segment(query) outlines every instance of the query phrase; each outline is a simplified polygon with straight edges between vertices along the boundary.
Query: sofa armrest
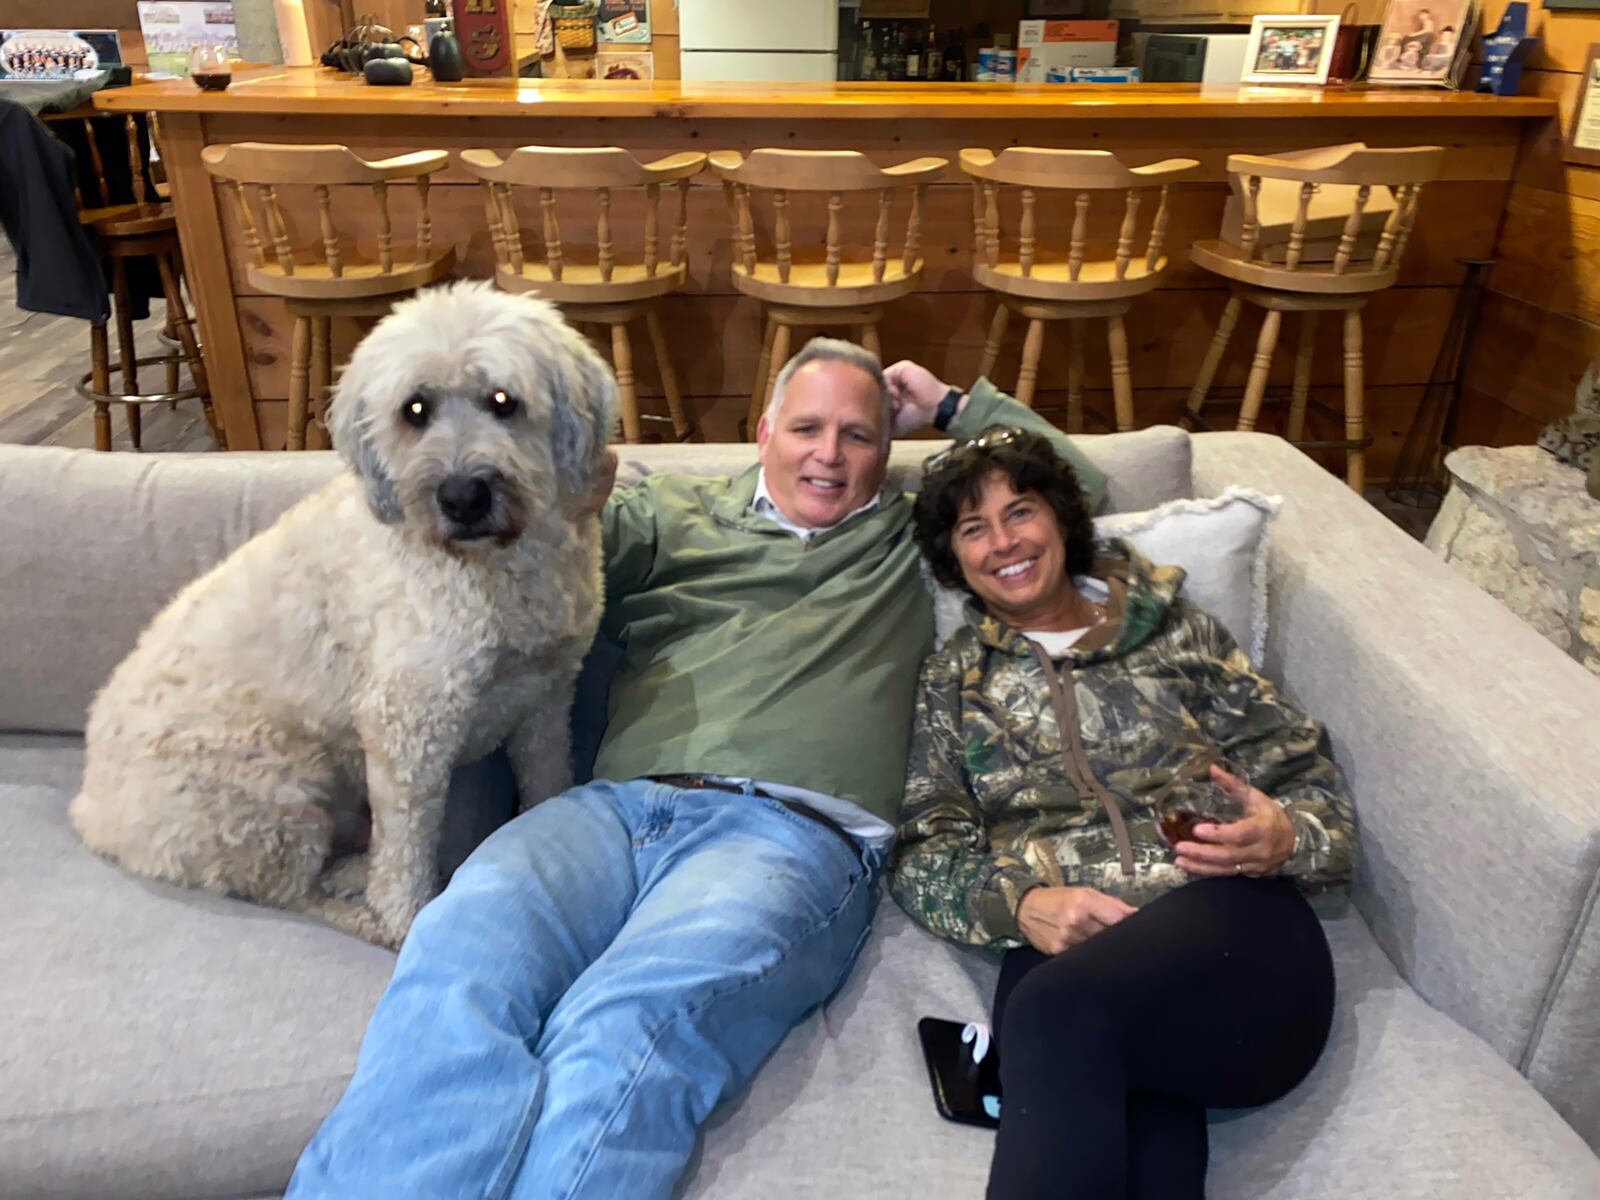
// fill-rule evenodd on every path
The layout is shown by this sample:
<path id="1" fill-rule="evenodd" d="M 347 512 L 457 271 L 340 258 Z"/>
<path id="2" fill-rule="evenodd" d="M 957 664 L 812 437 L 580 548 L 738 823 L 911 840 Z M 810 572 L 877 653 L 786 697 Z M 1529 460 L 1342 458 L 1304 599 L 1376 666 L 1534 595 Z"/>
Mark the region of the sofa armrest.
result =
<path id="1" fill-rule="evenodd" d="M 1600 973 L 1600 945 L 1588 925 L 1600 863 L 1600 789 L 1592 760 L 1600 682 L 1291 446 L 1262 434 L 1201 434 L 1192 440 L 1196 494 L 1209 496 L 1234 483 L 1284 496 L 1274 538 L 1268 672 L 1330 727 L 1337 757 L 1351 780 L 1365 855 L 1353 899 L 1386 951 L 1422 997 L 1477 1034 L 1525 1072 L 1559 1054 L 1571 1079 L 1583 1077 L 1599 1102 L 1600 1003 L 1590 1003 L 1587 1029 L 1552 1027 L 1552 1011 L 1578 1020 L 1574 963 Z M 1574 1101 L 1541 1087 L 1561 1109 Z"/>

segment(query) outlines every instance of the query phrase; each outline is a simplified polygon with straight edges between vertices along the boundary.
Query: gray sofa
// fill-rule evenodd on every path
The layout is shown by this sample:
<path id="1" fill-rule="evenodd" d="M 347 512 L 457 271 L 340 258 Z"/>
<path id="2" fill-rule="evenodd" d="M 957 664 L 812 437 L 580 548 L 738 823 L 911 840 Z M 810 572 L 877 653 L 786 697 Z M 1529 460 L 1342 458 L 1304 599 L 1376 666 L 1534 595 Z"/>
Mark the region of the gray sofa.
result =
<path id="1" fill-rule="evenodd" d="M 1111 505 L 1123 511 L 1239 483 L 1286 497 L 1275 540 L 1269 671 L 1328 723 L 1357 799 L 1367 861 L 1352 900 L 1325 913 L 1340 977 L 1333 1042 L 1313 1076 L 1285 1101 L 1258 1112 L 1214 1114 L 1211 1194 L 1217 1197 L 1583 1198 L 1600 1197 L 1600 1107 L 1600 933 L 1590 915 L 1600 864 L 1600 789 L 1589 763 L 1600 683 L 1412 543 L 1295 450 L 1267 436 L 1153 431 L 1085 440 L 1112 477 Z M 262 1197 L 279 1195 L 298 1153 L 349 1077 L 363 1026 L 389 974 L 392 956 L 298 917 L 134 880 L 81 849 L 63 815 L 81 771 L 84 706 L 144 623 L 173 592 L 339 468 L 331 455 L 132 456 L 0 447 L 0 1015 L 0 1197 Z M 746 1093 L 717 1113 L 681 1195 L 696 1200 L 882 1196 L 981 1196 L 991 1135 L 943 1123 L 933 1112 L 913 1026 L 921 1014 L 973 1018 L 985 1013 L 994 964 L 929 938 L 885 901 L 863 957 L 843 992 L 789 1036 Z M 626 470 L 728 471 L 750 461 L 750 447 L 686 446 L 625 449 Z M 929 443 L 898 445 L 896 470 L 912 471 Z"/>

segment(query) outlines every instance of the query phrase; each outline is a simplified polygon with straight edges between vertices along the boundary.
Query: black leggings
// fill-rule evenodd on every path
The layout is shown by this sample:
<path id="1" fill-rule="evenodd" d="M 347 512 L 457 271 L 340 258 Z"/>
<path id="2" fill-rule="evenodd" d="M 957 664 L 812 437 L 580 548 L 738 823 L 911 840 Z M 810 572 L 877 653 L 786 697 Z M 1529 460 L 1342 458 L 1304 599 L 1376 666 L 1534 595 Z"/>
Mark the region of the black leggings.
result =
<path id="1" fill-rule="evenodd" d="M 989 1200 L 1191 1200 L 1203 1197 L 1207 1159 L 1206 1107 L 1254 1107 L 1279 1098 L 1299 1083 L 1315 1064 L 1329 1035 L 1334 995 L 1332 959 L 1320 924 L 1297 888 L 1283 879 L 1199 879 L 1146 905 L 1140 912 L 1054 958 L 1023 947 L 1006 955 L 997 989 L 994 1018 L 1003 1092 L 1002 1116 L 988 1190 Z"/>

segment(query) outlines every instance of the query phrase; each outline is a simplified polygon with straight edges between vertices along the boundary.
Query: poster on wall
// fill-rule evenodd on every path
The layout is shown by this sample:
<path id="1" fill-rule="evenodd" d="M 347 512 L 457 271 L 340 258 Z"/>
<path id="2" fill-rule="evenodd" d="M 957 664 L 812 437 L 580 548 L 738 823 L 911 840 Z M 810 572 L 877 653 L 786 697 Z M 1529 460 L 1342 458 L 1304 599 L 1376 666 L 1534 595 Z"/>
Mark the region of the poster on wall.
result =
<path id="1" fill-rule="evenodd" d="M 59 81 L 121 64 L 120 47 L 115 30 L 75 30 L 20 29 L 0 31 L 0 78 L 9 81 Z"/>
<path id="2" fill-rule="evenodd" d="M 600 41 L 606 43 L 647 43 L 651 42 L 649 0 L 600 0 L 598 23 Z"/>
<path id="3" fill-rule="evenodd" d="M 1563 150 L 1563 160 L 1582 165 L 1600 167 L 1600 43 L 1589 46 L 1588 57 L 1580 81 L 1580 89 Z"/>
<path id="4" fill-rule="evenodd" d="M 138 17 L 151 71 L 187 76 L 189 52 L 196 46 L 220 46 L 229 58 L 238 57 L 238 42 L 233 4 L 227 0 L 138 0 Z"/>

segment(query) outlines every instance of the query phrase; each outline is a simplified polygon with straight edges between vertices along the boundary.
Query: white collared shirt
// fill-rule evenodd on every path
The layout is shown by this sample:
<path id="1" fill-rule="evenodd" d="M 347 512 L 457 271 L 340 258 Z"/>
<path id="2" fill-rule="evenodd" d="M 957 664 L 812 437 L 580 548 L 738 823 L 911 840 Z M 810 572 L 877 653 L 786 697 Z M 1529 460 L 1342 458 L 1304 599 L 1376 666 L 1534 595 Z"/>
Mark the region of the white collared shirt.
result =
<path id="1" fill-rule="evenodd" d="M 764 780 L 749 780 L 752 784 L 771 795 L 801 803 L 825 815 L 870 848 L 886 849 L 894 837 L 894 827 L 853 802 L 813 791 Z M 816 536 L 835 528 L 856 517 L 874 510 L 880 505 L 877 496 L 832 525 L 820 528 L 809 528 L 796 524 L 782 512 L 767 488 L 764 467 L 759 472 L 757 486 L 751 507 L 754 513 L 767 519 L 807 544 Z M 748 782 L 744 780 L 729 780 L 738 783 Z"/>
<path id="2" fill-rule="evenodd" d="M 776 503 L 767 487 L 764 466 L 759 470 L 757 486 L 751 506 L 754 513 L 770 520 L 786 531 L 800 538 L 806 544 L 815 537 L 831 530 L 858 516 L 876 510 L 881 500 L 876 496 L 832 525 L 814 528 L 802 526 L 791 520 Z"/>

